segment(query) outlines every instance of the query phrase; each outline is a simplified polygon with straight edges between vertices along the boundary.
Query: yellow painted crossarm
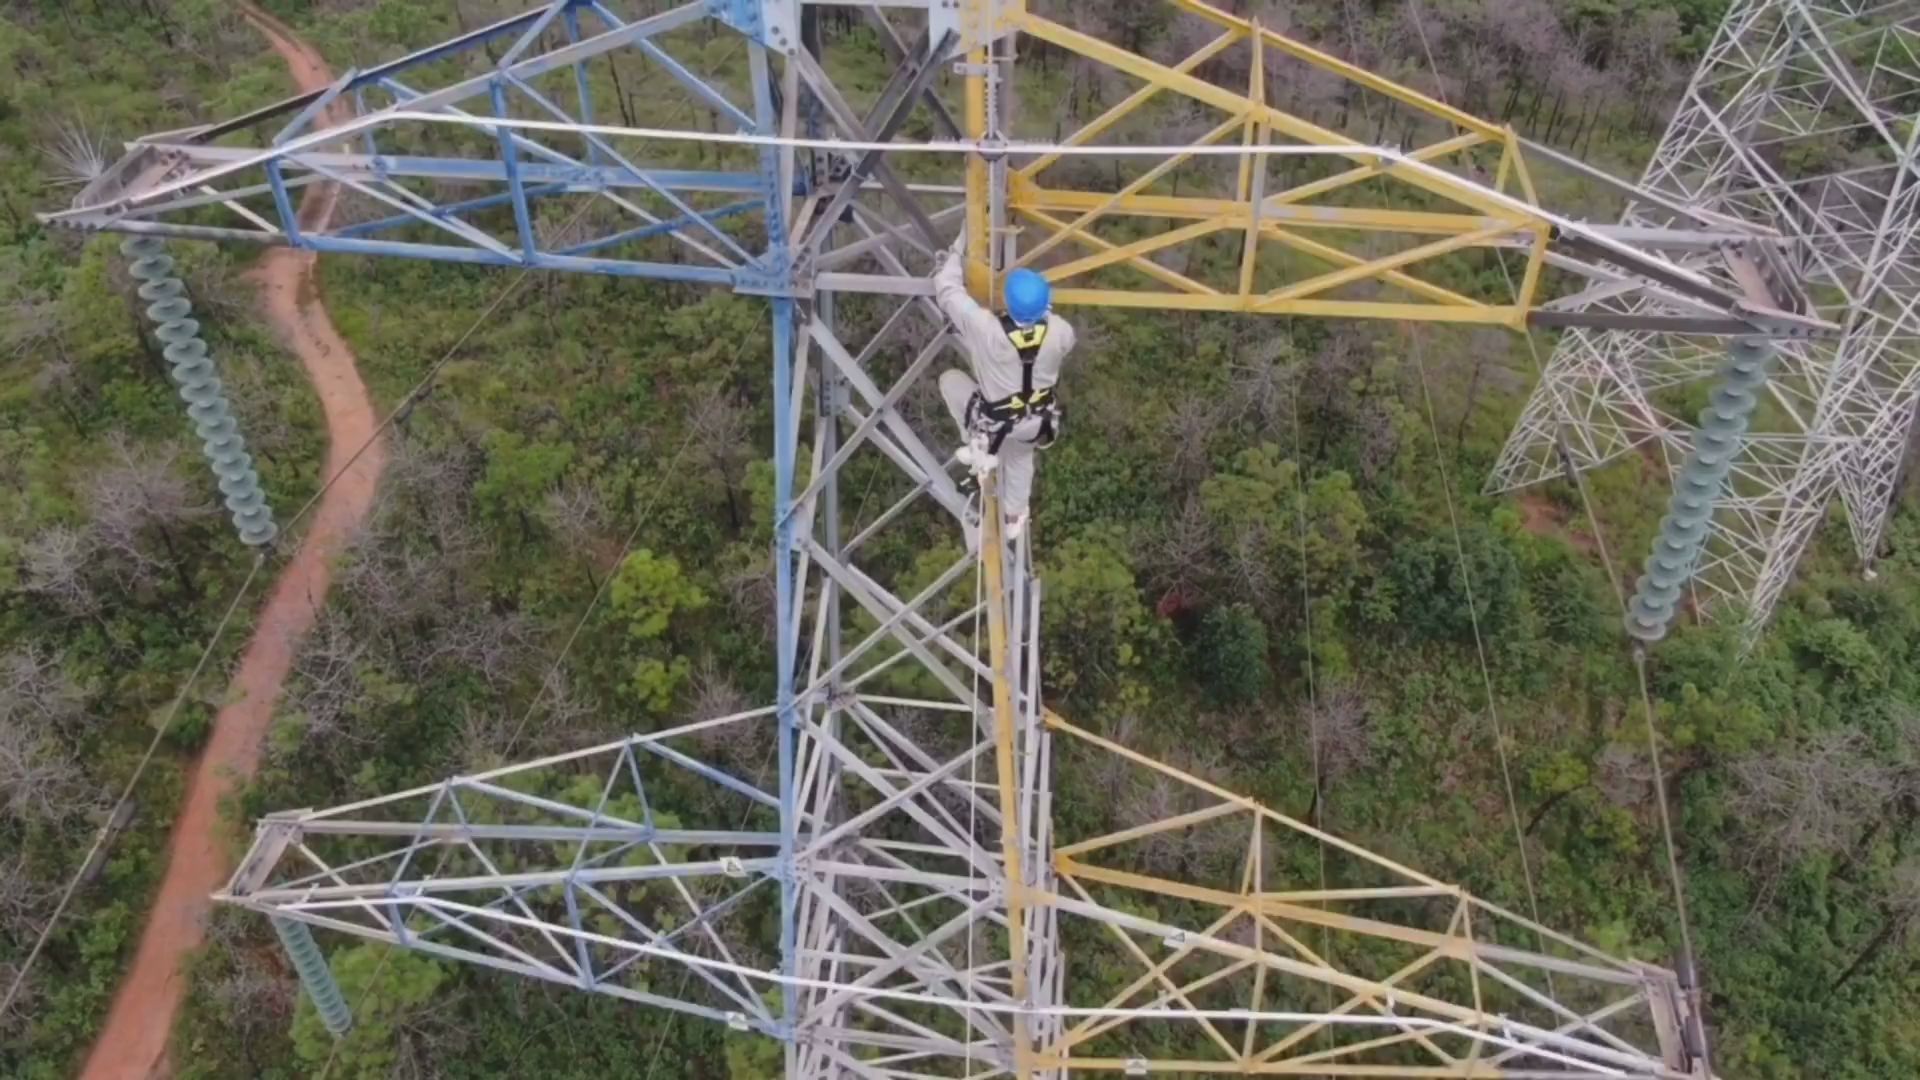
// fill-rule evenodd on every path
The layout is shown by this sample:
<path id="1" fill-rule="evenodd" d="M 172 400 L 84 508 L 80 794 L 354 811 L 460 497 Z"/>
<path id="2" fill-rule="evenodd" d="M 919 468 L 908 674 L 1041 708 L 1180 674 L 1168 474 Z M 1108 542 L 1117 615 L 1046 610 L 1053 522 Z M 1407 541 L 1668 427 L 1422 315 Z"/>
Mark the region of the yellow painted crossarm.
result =
<path id="1" fill-rule="evenodd" d="M 1494 225 L 1524 226 L 1527 222 L 1509 217 L 1387 209 L 1375 207 L 1313 206 L 1281 205 L 1263 202 L 1260 219 L 1297 228 L 1317 227 L 1434 235 L 1450 235 Z M 1111 216 L 1134 216 L 1190 220 L 1231 217 L 1235 228 L 1242 228 L 1250 218 L 1250 203 L 1217 197 L 1131 194 L 1104 211 Z M 1010 198 L 1017 205 L 1029 205 L 1045 210 L 1082 212 L 1102 205 L 1113 196 L 1105 193 L 1063 190 L 1023 184 L 1016 186 Z"/>
<path id="2" fill-rule="evenodd" d="M 1534 306 L 1548 245 L 1548 238 L 1545 229 L 1536 230 L 1529 255 L 1527 267 L 1515 301 L 1516 305 L 1531 310 Z"/>
<path id="3" fill-rule="evenodd" d="M 1388 978 L 1382 988 L 1390 987 L 1394 982 L 1410 975 L 1434 960 L 1442 958 L 1446 953 L 1442 950 L 1427 952 L 1425 960 L 1418 961 Z M 1349 1005 L 1365 1004 L 1376 1013 L 1386 1014 L 1391 1011 L 1378 998 L 1371 995 L 1361 994 L 1351 999 Z M 1442 1060 L 1453 1060 L 1422 1033 L 1413 1033 L 1412 1036 Z M 1271 932 L 1284 935 L 1285 931 L 1263 915 L 1253 915 L 1256 925 Z M 1285 1048 L 1276 1049 L 1271 1047 L 1260 1056 L 1260 1060 L 1268 1060 L 1282 1052 Z M 1449 925 L 1448 933 L 1454 933 L 1458 923 Z M 1296 1032 L 1303 1040 L 1309 1032 Z M 1314 956 L 1313 961 L 1324 962 L 1320 957 Z M 1315 1028 L 1323 1025 L 1316 1023 L 1308 1027 Z M 1456 918 L 1460 909 L 1456 907 Z"/>
<path id="4" fill-rule="evenodd" d="M 1161 162 L 1114 193 L 1085 211 L 1065 228 L 1021 255 L 1015 266 L 1027 266 L 1067 238 L 1082 233 L 1092 222 L 1153 184 L 1166 174 L 1192 158 L 1192 153 L 1175 155 Z M 1227 121 L 1201 137 L 1195 145 L 1211 145 L 1242 125 L 1242 121 L 1236 119 Z M 1022 193 L 1035 190 L 1024 181 L 1010 182 L 1010 201 L 1018 205 Z"/>
<path id="5" fill-rule="evenodd" d="M 1190 942 L 1175 949 L 1157 963 L 1150 961 L 1125 930 L 1111 924 L 1106 925 L 1148 970 L 1103 1003 L 1104 1008 L 1122 1008 L 1135 994 L 1194 953 L 1197 946 Z M 1063 1048 L 1068 1048 L 1091 1039 L 1125 1022 L 1125 1018 L 1102 1017 L 1096 1015 L 1085 1017 L 1067 1031 Z M 1214 936 L 1245 913 L 1229 910 L 1201 931 L 1201 937 Z M 1067 883 L 1081 900 L 1091 902 L 1092 898 L 1086 889 L 1068 878 Z"/>
<path id="6" fill-rule="evenodd" d="M 1294 249 L 1340 266 L 1358 266 L 1366 261 L 1361 257 L 1271 224 L 1263 224 L 1262 235 Z M 1466 307 L 1485 307 L 1483 302 L 1396 270 L 1387 270 L 1380 275 L 1380 280 L 1438 303 Z"/>
<path id="7" fill-rule="evenodd" d="M 1234 115 L 1252 106 L 1244 96 L 1189 75 L 1182 74 L 1113 45 L 1027 12 L 1010 19 L 1028 34 L 1144 79 L 1161 78 L 1168 88 Z M 1388 166 L 1384 172 L 1409 184 L 1495 216 L 1512 217 L 1512 209 L 1477 186 L 1446 176 L 1395 165 Z M 1278 133 L 1307 143 L 1335 147 L 1353 146 L 1352 139 L 1270 106 L 1253 107 L 1258 117 Z M 1360 148 L 1344 155 L 1360 163 L 1371 163 L 1376 157 Z"/>
<path id="8" fill-rule="evenodd" d="M 1134 258 L 1127 261 L 1127 265 L 1184 292 L 1202 295 L 1219 295 L 1218 291 L 1145 258 Z M 1014 208 L 1025 217 L 1051 230 L 1059 231 L 1066 227 L 1065 223 L 1045 213 L 1025 207 Z M 1091 233 L 1082 231 L 1073 237 L 1075 242 L 1098 251 L 1109 252 L 1118 250 L 1119 246 Z"/>
<path id="9" fill-rule="evenodd" d="M 1429 322 L 1524 328 L 1528 310 L 1512 305 L 1463 307 L 1454 305 L 1330 300 L 1312 298 L 1271 302 L 1259 295 L 1248 297 L 1224 293 L 1203 295 L 1093 288 L 1054 288 L 1053 301 L 1060 306 L 1078 306 L 1252 313 L 1326 318 Z"/>
<path id="10" fill-rule="evenodd" d="M 1183 946 L 1157 963 L 1151 960 L 1133 939 L 1120 927 L 1108 923 L 1108 929 L 1131 955 L 1148 970 L 1125 989 L 1107 1001 L 1105 1008 L 1122 1008 L 1141 990 L 1156 982 L 1161 988 L 1159 1002 L 1174 1000 L 1189 1009 L 1197 1008 L 1189 996 L 1213 983 L 1229 977 L 1251 965 L 1247 959 L 1182 986 L 1177 985 L 1167 973 L 1196 950 L 1192 945 Z M 1059 1050 L 1070 1051 L 1073 1046 L 1093 1039 L 1127 1022 L 1126 1018 L 1103 1018 L 1090 1016 L 1066 1033 L 1066 1037 L 1054 1045 Z M 1209 1018 L 1199 1021 L 1217 1045 L 1230 1055 L 1235 1051 Z M 1211 937 L 1240 916 L 1238 912 L 1228 912 L 1202 932 Z M 1085 889 L 1069 879 L 1068 883 L 1083 901 L 1092 902 L 1092 898 Z"/>
<path id="11" fill-rule="evenodd" d="M 1193 223 L 1158 235 L 1143 238 L 1110 251 L 1088 256 L 1048 269 L 1044 275 L 1052 282 L 1067 280 L 1103 267 L 1139 257 L 1198 238 L 1231 226 L 1232 220 L 1213 219 Z"/>
<path id="12" fill-rule="evenodd" d="M 1148 1059 L 1145 1072 L 1152 1076 L 1179 1077 L 1218 1075 L 1289 1076 L 1362 1080 L 1498 1080 L 1515 1076 L 1514 1072 L 1486 1064 L 1464 1062 L 1454 1066 L 1413 1066 L 1334 1062 L 1302 1065 L 1285 1062 L 1251 1065 L 1235 1060 Z M 1034 1059 L 1037 1068 L 1090 1074 L 1129 1075 L 1132 1059 L 1107 1057 L 1093 1058 L 1062 1058 L 1042 1055 Z"/>
<path id="13" fill-rule="evenodd" d="M 1514 226 L 1502 223 L 1474 232 L 1448 237 L 1414 247 L 1398 253 L 1337 270 L 1283 287 L 1267 294 L 1262 305 L 1304 298 L 1362 280 L 1378 276 L 1384 272 L 1490 241 L 1514 231 Z"/>
<path id="14" fill-rule="evenodd" d="M 1244 296 L 1252 294 L 1258 251 L 1261 203 L 1264 195 L 1269 164 L 1265 157 L 1243 156 L 1238 192 L 1240 199 L 1248 205 L 1250 212 L 1243 240 L 1238 292 Z M 1264 51 L 1256 42 L 1252 50 L 1252 61 L 1249 82 L 1249 97 L 1258 105 L 1265 105 L 1265 84 Z M 1261 147 L 1271 142 L 1268 125 L 1248 120 L 1242 144 L 1251 147 L 1257 141 Z M 1253 25 L 1257 33 L 1258 25 L 1256 21 Z"/>
<path id="15" fill-rule="evenodd" d="M 1530 204 L 1538 205 L 1538 195 L 1520 147 L 1518 136 L 1509 128 L 1505 133 L 1508 154 L 1512 161 L 1514 170 L 1520 186 L 1522 197 Z"/>
<path id="16" fill-rule="evenodd" d="M 1222 802 L 1212 806 L 1082 841 L 1057 847 L 1056 854 L 1071 856 L 1084 854 L 1107 847 L 1167 831 L 1189 827 L 1221 817 L 1245 812 L 1245 807 L 1236 803 Z"/>
<path id="17" fill-rule="evenodd" d="M 1326 1026 L 1324 1022 L 1318 1022 L 1296 1029 L 1267 1047 L 1253 1057 L 1258 1062 L 1270 1061 L 1317 1033 Z M 1445 956 L 1441 951 L 1430 950 L 1380 981 L 1380 990 L 1387 990 L 1419 973 Z M 1362 992 L 1353 995 L 1329 1011 L 1329 1015 L 1338 1016 L 1350 1013 L 1364 1005 L 1370 1006 L 1377 1012 L 1384 1011 L 1378 998 L 1370 993 Z"/>
<path id="18" fill-rule="evenodd" d="M 1384 170 L 1378 162 L 1359 166 L 1331 176 L 1268 195 L 1264 202 L 1269 206 L 1303 201 L 1383 174 Z M 1410 151 L 1407 156 L 1414 160 L 1430 163 L 1489 141 L 1484 136 L 1468 133 Z"/>
<path id="19" fill-rule="evenodd" d="M 1443 120 L 1459 128 L 1493 138 L 1501 134 L 1498 126 L 1409 88 L 1378 76 L 1368 71 L 1281 34 L 1196 0 L 1171 0 L 1174 5 L 1220 26 L 1244 32 L 1257 32 L 1258 40 L 1314 66 L 1330 72 Z"/>
<path id="20" fill-rule="evenodd" d="M 1166 86 L 1164 81 L 1151 81 L 1061 141 L 1066 146 L 1076 146 L 1085 144 L 1137 109 Z M 1244 32 L 1230 30 L 1219 36 L 1173 67 L 1172 71 L 1183 74 L 1190 72 L 1231 45 L 1245 38 Z M 1056 150 L 1043 155 L 1032 162 L 1012 171 L 1013 176 L 1030 179 L 1059 160 L 1064 154 Z"/>
<path id="21" fill-rule="evenodd" d="M 1317 965 L 1216 938 L 1202 945 L 1208 953 L 1235 960 L 1251 960 L 1283 974 L 1347 990 L 1349 994 L 1372 995 L 1384 994 L 1379 981 L 1322 965 Z M 1458 1022 L 1472 1022 L 1478 1015 L 1463 1006 L 1409 989 L 1395 990 L 1396 1000 L 1405 1008 Z M 1132 882 L 1143 880 L 1157 884 L 1175 884 L 1109 870 L 1076 865 L 1064 871 L 1080 878 L 1137 889 Z M 1360 933 L 1420 944 L 1413 932 L 1365 920 L 1349 920 L 1354 923 L 1371 925 L 1345 927 Z M 1448 935 L 1425 934 L 1418 937 L 1441 939 L 1444 949 L 1430 944 L 1445 956 L 1462 956 L 1471 949 L 1470 943 Z M 1145 889 L 1170 895 L 1191 891 L 1202 902 L 1214 902 L 1220 892 L 1184 885 L 1178 889 Z M 1062 905 L 1066 900 L 1057 893 L 1035 892 L 1031 898 L 1037 904 Z M 1328 920 L 1341 920 L 1347 917 L 1315 912 Z M 1376 932 L 1373 926 L 1384 926 L 1395 933 Z"/>
<path id="22" fill-rule="evenodd" d="M 1404 879 L 1457 893 L 1454 887 L 1268 807 L 1260 803 L 1080 727 L 1049 708 L 1042 713 L 1043 722 L 1049 729 L 1068 734 L 1146 768 L 1166 775 L 1222 800 L 1241 804 L 1275 825 L 1313 838 Z M 1513 918 L 1506 910 L 1482 904 L 1502 917 Z"/>
<path id="23" fill-rule="evenodd" d="M 1464 959 L 1473 952 L 1472 944 L 1454 936 L 1321 909 L 1256 898 L 1244 898 L 1228 891 L 1084 863 L 1076 859 L 1056 854 L 1054 861 L 1056 872 L 1089 881 L 1226 908 L 1233 908 L 1246 902 L 1249 910 L 1286 920 L 1393 940 L 1423 947 L 1449 950 L 1451 955 Z"/>
<path id="24" fill-rule="evenodd" d="M 1371 1051 L 1413 1043 L 1425 1049 L 1436 1059 L 1437 1067 L 1457 1069 L 1459 1059 L 1445 1052 L 1424 1030 L 1413 1030 L 1378 1036 L 1368 1039 L 1342 1043 L 1337 1046 L 1302 1054 L 1285 1060 L 1285 1064 L 1306 1073 L 1311 1066 L 1337 1063 L 1346 1058 L 1356 1057 Z"/>
<path id="25" fill-rule="evenodd" d="M 1264 82 L 1263 49 L 1256 45 L 1251 49 L 1251 58 L 1247 97 L 1250 103 L 1256 106 L 1265 104 Z M 1238 197 L 1243 202 L 1251 198 L 1254 160 L 1251 154 L 1243 154 L 1240 161 L 1237 187 Z M 1243 136 L 1242 147 L 1250 147 L 1253 143 L 1259 126 L 1250 113 L 1242 119 Z"/>

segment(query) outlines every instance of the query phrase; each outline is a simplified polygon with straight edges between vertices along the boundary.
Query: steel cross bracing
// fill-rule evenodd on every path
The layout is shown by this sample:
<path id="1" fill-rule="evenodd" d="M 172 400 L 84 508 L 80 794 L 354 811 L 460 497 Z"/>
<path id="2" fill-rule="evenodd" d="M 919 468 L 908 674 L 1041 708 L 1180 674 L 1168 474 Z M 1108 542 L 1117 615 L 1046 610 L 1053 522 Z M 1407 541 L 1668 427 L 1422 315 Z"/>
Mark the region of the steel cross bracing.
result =
<path id="1" fill-rule="evenodd" d="M 716 0 L 628 18 L 608 4 L 562 0 L 230 123 L 145 138 L 55 220 L 81 227 L 714 284 L 769 297 L 773 321 L 777 700 L 772 705 L 331 809 L 270 815 L 221 899 L 280 917 L 708 1018 L 783 1041 L 789 1076 L 1061 1076 L 1069 1072 L 1558 1077 L 1693 1075 L 1697 1020 L 1672 971 L 1614 958 L 1063 719 L 1043 706 L 1034 534 L 1007 545 L 988 483 L 984 511 L 954 484 L 950 427 L 926 376 L 959 358 L 927 293 L 932 254 L 958 226 L 970 235 L 970 287 L 984 298 L 1007 267 L 1031 262 L 1059 281 L 1061 302 L 1505 324 L 1616 323 L 1620 312 L 1556 314 L 1548 298 L 1578 282 L 1664 304 L 1645 324 L 1787 335 L 1818 327 L 1677 256 L 1734 240 L 1761 252 L 1784 246 L 1764 232 L 1643 192 L 1683 222 L 1590 228 L 1537 207 L 1527 159 L 1544 154 L 1496 128 L 1193 0 L 1175 5 L 1218 28 L 1216 41 L 1170 65 L 1135 56 L 1005 0 L 888 0 L 914 31 L 866 10 L 900 66 L 877 94 L 847 95 L 799 2 Z M 1055 147 L 1020 153 L 1018 118 L 1005 115 L 1015 32 L 1135 76 L 1141 88 Z M 1454 138 L 1406 150 L 1359 146 L 1266 103 L 1268 67 L 1318 67 L 1456 127 Z M 1204 145 L 1127 155 L 1162 93 L 1216 110 L 1215 139 L 1241 136 L 1209 198 Z M 1057 795 L 1070 820 L 1103 820 L 1112 793 L 1144 786 L 1164 813 L 1056 837 L 1055 752 L 1103 789 Z M 1434 279 L 1451 258 L 1509 248 L 1529 267 L 1514 297 L 1467 296 Z M 652 129 L 606 124 L 614 54 L 645 77 Z M 689 33 L 717 19 L 744 39 L 744 71 L 686 61 Z M 343 185 L 342 211 L 325 231 L 302 227 L 289 192 L 323 180 Z M 880 535 L 928 552 L 912 572 L 886 569 L 869 555 Z M 887 149 L 906 130 L 930 130 L 967 156 Z M 1103 187 L 1061 166 L 1105 151 L 1116 175 Z M 840 497 L 851 468 L 881 496 L 871 515 Z M 1239 88 L 1204 74 L 1233 49 L 1253 72 Z M 327 132 L 310 129 L 329 104 L 347 101 L 356 118 Z M 956 57 L 964 97 L 957 115 L 938 95 Z M 556 229 L 586 200 L 585 232 Z M 1331 884 L 1304 884 L 1324 853 Z M 1190 194 L 1162 193 L 1176 169 Z"/>
<path id="2" fill-rule="evenodd" d="M 1846 507 L 1857 553 L 1870 566 L 1888 518 L 1920 388 L 1920 147 L 1920 4 L 1909 0 L 1735 0 L 1641 181 L 1670 202 L 1742 220 L 1791 238 L 1785 269 L 1815 313 L 1844 328 L 1839 335 L 1786 344 L 1757 432 L 1740 458 L 1696 579 L 1705 589 L 1704 600 L 1745 619 L 1751 632 L 1764 623 L 1837 490 Z M 1640 449 L 1677 466 L 1692 430 L 1675 412 L 1687 388 L 1710 374 L 1722 349 L 1715 342 L 1669 334 L 1581 329 L 1563 336 L 1488 482 L 1489 490 L 1508 490 L 1563 475 L 1564 458 L 1583 471 Z M 1637 316 L 1658 310 L 1657 300 L 1601 292 L 1567 298 L 1554 304 Z M 1739 280 L 1744 261 L 1703 250 L 1680 260 L 1731 285 Z M 1643 200 L 1628 206 L 1623 225 L 1662 227 L 1678 220 L 1667 206 Z"/>

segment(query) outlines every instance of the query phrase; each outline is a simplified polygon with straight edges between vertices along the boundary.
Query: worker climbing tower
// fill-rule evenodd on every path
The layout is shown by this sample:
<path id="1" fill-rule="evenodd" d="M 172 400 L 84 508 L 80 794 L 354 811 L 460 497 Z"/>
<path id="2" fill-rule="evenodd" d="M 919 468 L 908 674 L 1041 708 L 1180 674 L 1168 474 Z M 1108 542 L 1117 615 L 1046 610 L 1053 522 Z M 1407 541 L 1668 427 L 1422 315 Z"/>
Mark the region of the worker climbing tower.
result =
<path id="1" fill-rule="evenodd" d="M 1817 315 L 1842 327 L 1840 334 L 1784 344 L 1748 437 L 1734 460 L 1695 577 L 1701 606 L 1762 625 L 1837 491 L 1844 503 L 1858 557 L 1870 567 L 1886 525 L 1920 392 L 1920 126 L 1920 5 L 1879 0 L 1734 0 L 1641 180 L 1657 197 L 1630 201 L 1621 219 L 1626 227 L 1699 228 L 1739 221 L 1779 243 L 1718 244 L 1683 257 L 1681 263 L 1764 302 Z M 1488 481 L 1489 491 L 1511 490 L 1562 475 L 1565 460 L 1582 472 L 1639 451 L 1647 468 L 1679 472 L 1694 436 L 1687 421 L 1724 353 L 1724 343 L 1706 337 L 1609 326 L 1601 319 L 1563 335 Z M 1602 284 L 1548 306 L 1626 319 L 1681 309 L 1672 297 L 1622 293 Z"/>
<path id="2" fill-rule="evenodd" d="M 1679 332 L 1801 341 L 1831 326 L 1791 310 L 1797 234 L 1641 192 L 1676 218 L 1595 227 L 1541 206 L 1531 175 L 1539 155 L 1513 133 L 1199 0 L 1170 0 L 1206 34 L 1185 58 L 1150 60 L 1012 0 L 895 0 L 862 10 L 895 66 L 877 92 L 850 96 L 822 44 L 812 0 L 707 0 L 679 5 L 557 0 L 232 121 L 146 137 L 52 220 L 82 228 L 713 286 L 764 299 L 772 329 L 772 701 L 742 714 L 689 720 L 603 744 L 336 806 L 269 814 L 220 899 L 275 919 L 323 1005 L 338 998 L 297 924 L 693 1015 L 780 1042 L 789 1077 L 1285 1074 L 1696 1078 L 1708 1074 L 1696 986 L 1662 965 L 1621 958 L 1125 745 L 1108 722 L 1059 716 L 1042 692 L 1045 518 L 1015 542 L 1003 535 L 990 482 L 972 499 L 956 485 L 950 425 L 921 423 L 934 365 L 954 344 L 931 298 L 934 257 L 965 230 L 968 289 L 983 302 L 1017 265 L 1045 272 L 1059 305 Z M 1051 144 L 1021 144 L 1007 91 L 1016 40 L 1073 55 L 1136 87 Z M 1269 70 L 1302 66 L 1427 119 L 1443 136 L 1418 147 L 1367 146 L 1268 102 Z M 1462 292 L 1459 260 L 1496 249 L 1522 254 L 1528 269 L 1509 296 Z M 608 124 L 613 56 L 648 73 L 651 114 Z M 314 182 L 340 185 L 341 213 L 303 226 L 288 193 Z M 1157 793 L 1153 818 L 1113 829 L 1100 804 L 1137 785 Z M 1157 143 L 1170 98 L 1215 125 L 1191 145 Z M 701 66 L 719 32 L 743 39 L 745 63 Z M 1201 866 L 1155 859 L 1155 847 L 1175 842 L 1215 853 Z M 1100 789 L 1055 792 L 1057 755 Z M 1747 428 L 1745 398 L 1727 405 L 1730 441 Z M 1570 291 L 1607 300 L 1558 310 L 1549 298 Z M 842 500 L 849 467 L 875 498 Z"/>

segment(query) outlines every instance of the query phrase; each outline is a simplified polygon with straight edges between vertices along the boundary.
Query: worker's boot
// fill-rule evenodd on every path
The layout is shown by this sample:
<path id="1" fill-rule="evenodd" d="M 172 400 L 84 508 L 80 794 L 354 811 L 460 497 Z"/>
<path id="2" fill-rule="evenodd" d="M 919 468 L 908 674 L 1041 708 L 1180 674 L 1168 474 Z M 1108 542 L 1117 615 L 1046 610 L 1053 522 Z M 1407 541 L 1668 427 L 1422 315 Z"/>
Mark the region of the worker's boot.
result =
<path id="1" fill-rule="evenodd" d="M 967 442 L 955 451 L 955 460 L 969 469 L 976 479 L 983 476 L 998 465 L 998 458 L 990 452 L 987 436 L 983 433 L 974 433 Z"/>

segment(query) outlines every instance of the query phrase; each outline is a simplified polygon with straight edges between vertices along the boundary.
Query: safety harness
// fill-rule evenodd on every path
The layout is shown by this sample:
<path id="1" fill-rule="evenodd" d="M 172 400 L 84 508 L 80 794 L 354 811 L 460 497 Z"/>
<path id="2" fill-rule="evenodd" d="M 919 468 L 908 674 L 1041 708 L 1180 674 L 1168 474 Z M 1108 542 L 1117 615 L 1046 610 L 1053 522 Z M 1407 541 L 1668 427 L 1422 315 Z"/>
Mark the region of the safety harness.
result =
<path id="1" fill-rule="evenodd" d="M 1042 424 L 1033 444 L 1043 449 L 1050 447 L 1057 438 L 1057 431 L 1063 420 L 1063 413 L 1050 388 L 1035 389 L 1033 382 L 1034 365 L 1047 333 L 1047 323 L 1043 320 L 1031 326 L 1022 326 L 1003 313 L 1000 317 L 1001 327 L 1021 360 L 1021 391 L 997 401 L 989 401 L 977 393 L 970 403 L 969 425 L 989 435 L 988 453 L 997 454 L 1006 438 L 1020 422 L 1029 417 L 1038 417 Z"/>

